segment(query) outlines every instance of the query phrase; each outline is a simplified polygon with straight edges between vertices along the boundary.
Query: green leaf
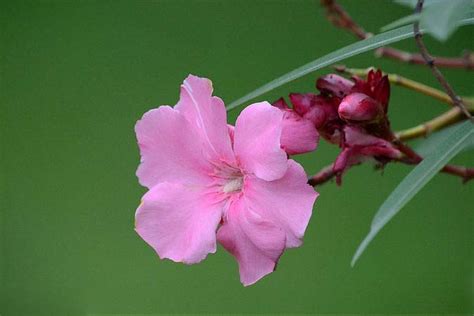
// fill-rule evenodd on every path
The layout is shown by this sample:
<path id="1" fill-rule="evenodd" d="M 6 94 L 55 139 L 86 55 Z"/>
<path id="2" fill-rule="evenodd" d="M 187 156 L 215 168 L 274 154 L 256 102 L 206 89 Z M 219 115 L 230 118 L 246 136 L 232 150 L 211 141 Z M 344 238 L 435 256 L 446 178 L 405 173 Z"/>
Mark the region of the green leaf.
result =
<path id="1" fill-rule="evenodd" d="M 415 151 L 423 157 L 427 156 L 436 149 L 439 143 L 444 141 L 461 123 L 458 123 L 454 125 L 432 134 L 427 138 L 420 141 L 415 145 Z M 462 152 L 468 151 L 474 149 L 474 137 L 472 137 L 468 140 L 467 140 Z"/>
<path id="2" fill-rule="evenodd" d="M 382 33 L 361 41 L 352 44 L 337 50 L 298 68 L 271 81 L 231 103 L 227 106 L 227 110 L 231 110 L 244 103 L 250 100 L 274 89 L 303 76 L 322 68 L 343 60 L 356 55 L 384 46 L 409 38 L 413 36 L 413 31 L 411 26 L 405 26 L 386 32 Z M 457 22 L 461 25 L 474 24 L 474 18 L 469 18 Z"/>
<path id="3" fill-rule="evenodd" d="M 440 41 L 445 41 L 459 26 L 457 22 L 462 19 L 472 17 L 474 1 L 470 0 L 425 0 L 421 14 L 419 15 L 420 25 L 423 28 L 435 38 Z M 417 19 L 417 15 L 413 14 L 394 21 L 381 29 L 386 30 L 399 26 L 415 22 Z M 395 0 L 396 3 L 410 7 L 414 9 L 418 0 Z"/>
<path id="4" fill-rule="evenodd" d="M 468 120 L 452 129 L 450 134 L 443 138 L 436 144 L 436 148 L 417 166 L 408 174 L 384 202 L 377 212 L 372 222 L 369 234 L 365 238 L 359 246 L 351 262 L 351 266 L 353 266 L 370 243 L 384 226 L 436 175 L 436 173 L 467 145 L 472 143 L 472 139 L 474 136 L 474 124 Z"/>
<path id="5" fill-rule="evenodd" d="M 421 19 L 420 23 L 421 27 L 426 29 L 432 36 L 441 41 L 447 40 L 452 33 L 458 28 L 457 22 L 465 17 L 471 10 L 471 0 L 453 0 L 449 1 L 443 1 L 435 3 L 423 10 L 421 14 Z"/>
<path id="6" fill-rule="evenodd" d="M 412 14 L 407 16 L 406 16 L 399 19 L 384 26 L 379 30 L 382 32 L 384 32 L 394 28 L 402 26 L 408 24 L 412 24 L 417 21 L 420 20 L 420 15 L 418 14 Z"/>

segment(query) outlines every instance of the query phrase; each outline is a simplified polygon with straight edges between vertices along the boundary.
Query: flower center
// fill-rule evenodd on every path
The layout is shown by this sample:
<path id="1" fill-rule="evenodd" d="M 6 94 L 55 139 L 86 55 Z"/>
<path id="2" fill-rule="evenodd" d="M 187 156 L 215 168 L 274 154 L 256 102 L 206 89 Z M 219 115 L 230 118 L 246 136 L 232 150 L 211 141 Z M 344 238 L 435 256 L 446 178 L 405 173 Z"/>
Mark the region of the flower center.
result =
<path id="1" fill-rule="evenodd" d="M 229 181 L 224 184 L 223 189 L 224 193 L 229 193 L 239 191 L 242 189 L 243 181 L 243 177 L 241 176 L 237 176 L 239 177 L 229 179 Z"/>

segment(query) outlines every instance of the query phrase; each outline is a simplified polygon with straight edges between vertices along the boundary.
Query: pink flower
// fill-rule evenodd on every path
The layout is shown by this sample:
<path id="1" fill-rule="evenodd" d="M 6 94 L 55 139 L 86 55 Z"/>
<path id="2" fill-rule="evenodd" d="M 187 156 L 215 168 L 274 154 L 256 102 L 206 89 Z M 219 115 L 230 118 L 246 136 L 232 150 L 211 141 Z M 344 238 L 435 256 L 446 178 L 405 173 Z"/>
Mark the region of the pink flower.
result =
<path id="1" fill-rule="evenodd" d="M 283 112 L 265 102 L 253 104 L 244 109 L 236 121 L 235 129 L 226 124 L 226 110 L 221 99 L 212 95 L 212 84 L 209 80 L 190 75 L 181 86 L 180 100 L 175 107 L 163 106 L 145 113 L 135 128 L 141 155 L 141 163 L 136 173 L 141 184 L 149 188 L 136 212 L 136 231 L 161 257 L 188 264 L 198 263 L 215 250 L 217 240 L 238 260 L 241 282 L 245 285 L 252 284 L 273 271 L 279 258 L 285 249 L 299 246 L 312 212 L 313 205 L 318 194 L 309 186 L 303 168 L 293 160 L 289 160 L 280 143 L 282 130 Z"/>
<path id="2" fill-rule="evenodd" d="M 319 139 L 319 135 L 313 123 L 309 120 L 299 114 L 293 109 L 290 108 L 282 97 L 272 104 L 272 105 L 280 109 L 283 113 L 283 122 L 281 138 L 280 140 L 281 146 L 289 155 L 293 155 L 305 153 L 313 151 L 316 149 Z"/>

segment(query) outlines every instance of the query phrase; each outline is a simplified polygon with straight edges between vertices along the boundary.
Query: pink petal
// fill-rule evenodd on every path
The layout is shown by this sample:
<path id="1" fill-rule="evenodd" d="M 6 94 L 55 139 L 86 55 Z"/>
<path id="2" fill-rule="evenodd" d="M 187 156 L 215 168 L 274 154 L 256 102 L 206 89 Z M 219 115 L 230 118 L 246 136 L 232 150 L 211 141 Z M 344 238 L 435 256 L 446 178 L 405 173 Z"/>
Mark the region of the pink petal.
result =
<path id="1" fill-rule="evenodd" d="M 178 179 L 183 182 L 194 183 L 200 183 L 207 180 L 206 175 L 210 169 L 208 161 L 204 158 L 202 145 L 196 136 L 196 132 L 188 121 L 177 111 L 168 106 L 162 106 L 157 109 L 151 110 L 144 114 L 141 120 L 138 121 L 135 127 L 136 134 L 141 155 L 141 163 L 137 171 L 137 175 L 141 184 L 149 188 L 160 182 L 167 181 L 174 181 Z"/>
<path id="2" fill-rule="evenodd" d="M 197 77 L 190 74 L 184 81 L 181 87 L 180 100 L 174 108 L 184 115 L 192 125 L 194 125 L 198 133 L 205 142 L 205 146 L 209 149 L 208 153 L 211 159 L 223 159 L 227 161 L 233 161 L 234 157 L 232 152 L 231 143 L 227 129 L 227 116 L 225 107 L 223 101 L 219 98 L 212 95 L 213 90 L 212 83 L 209 79 Z"/>
<path id="3" fill-rule="evenodd" d="M 234 141 L 234 126 L 230 124 L 228 124 L 228 130 L 229 136 L 231 140 L 232 147 L 233 147 Z"/>
<path id="4" fill-rule="evenodd" d="M 389 100 L 390 98 L 390 83 L 387 75 L 386 75 L 381 78 L 379 82 L 374 88 L 374 98 L 380 102 L 384 107 L 385 113 L 387 112 Z"/>
<path id="5" fill-rule="evenodd" d="M 239 199 L 232 203 L 230 208 L 227 213 L 226 220 L 219 230 L 217 236 L 220 243 L 235 257 L 239 264 L 240 278 L 241 282 L 246 286 L 253 284 L 266 275 L 274 271 L 277 262 L 285 247 L 285 234 L 283 230 L 275 225 L 252 210 L 246 203 L 244 199 Z"/>
<path id="6" fill-rule="evenodd" d="M 284 110 L 283 129 L 282 127 L 281 144 L 282 148 L 290 155 L 300 154 L 310 152 L 315 150 L 317 146 L 319 138 L 319 135 L 313 123 L 308 120 L 303 118 L 292 110 Z"/>
<path id="7" fill-rule="evenodd" d="M 216 252 L 216 230 L 221 218 L 223 205 L 209 198 L 204 191 L 193 186 L 165 182 L 158 184 L 145 194 L 136 213 L 135 224 L 137 233 L 155 250 L 161 259 L 167 258 L 177 262 L 183 262 L 187 264 L 197 263 L 204 259 L 208 254 Z"/>
<path id="8" fill-rule="evenodd" d="M 268 182 L 257 178 L 248 178 L 245 183 L 244 192 L 244 197 L 249 207 L 257 213 L 263 218 L 272 222 L 284 230 L 286 237 L 286 247 L 297 247 L 301 245 L 303 236 L 311 216 L 314 203 L 318 195 L 311 186 L 307 184 L 307 177 L 302 166 L 293 160 L 288 160 L 288 170 L 282 178 L 277 180 Z"/>
<path id="9" fill-rule="evenodd" d="M 280 140 L 282 129 L 282 125 L 283 113 L 277 108 L 272 106 L 266 102 L 262 102 L 253 104 L 244 109 L 237 119 L 235 127 L 234 144 L 234 150 L 237 158 L 246 172 L 252 173 L 262 179 L 269 181 L 277 179 L 281 177 L 285 174 L 287 167 L 287 156 L 285 152 L 281 147 Z"/>

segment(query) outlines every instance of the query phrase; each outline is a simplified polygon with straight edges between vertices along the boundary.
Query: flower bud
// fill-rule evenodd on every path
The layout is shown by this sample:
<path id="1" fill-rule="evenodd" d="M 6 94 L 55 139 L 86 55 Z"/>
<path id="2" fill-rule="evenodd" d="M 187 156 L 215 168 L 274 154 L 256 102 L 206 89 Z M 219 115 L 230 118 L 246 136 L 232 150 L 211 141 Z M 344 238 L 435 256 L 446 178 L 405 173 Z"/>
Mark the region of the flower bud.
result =
<path id="1" fill-rule="evenodd" d="M 390 96 L 390 83 L 388 77 L 389 76 L 383 76 L 374 88 L 374 99 L 381 103 L 383 106 L 385 112 L 387 112 L 388 105 Z"/>
<path id="2" fill-rule="evenodd" d="M 390 83 L 387 75 L 383 75 L 380 70 L 369 70 L 366 80 L 362 79 L 358 77 L 353 77 L 355 83 L 351 91 L 352 93 L 356 92 L 363 93 L 371 97 L 380 103 L 381 103 L 386 114 L 387 110 L 390 96 Z"/>
<path id="3" fill-rule="evenodd" d="M 338 109 L 339 116 L 345 121 L 367 123 L 375 122 L 383 118 L 384 114 L 384 110 L 381 104 L 375 100 L 365 94 L 361 93 L 352 93 L 345 97 L 341 102 Z"/>
<path id="4" fill-rule="evenodd" d="M 321 77 L 317 80 L 316 84 L 316 88 L 323 93 L 327 94 L 331 94 L 339 98 L 342 98 L 348 94 L 349 94 L 354 84 L 353 82 L 345 78 L 335 74 L 330 74 Z"/>

